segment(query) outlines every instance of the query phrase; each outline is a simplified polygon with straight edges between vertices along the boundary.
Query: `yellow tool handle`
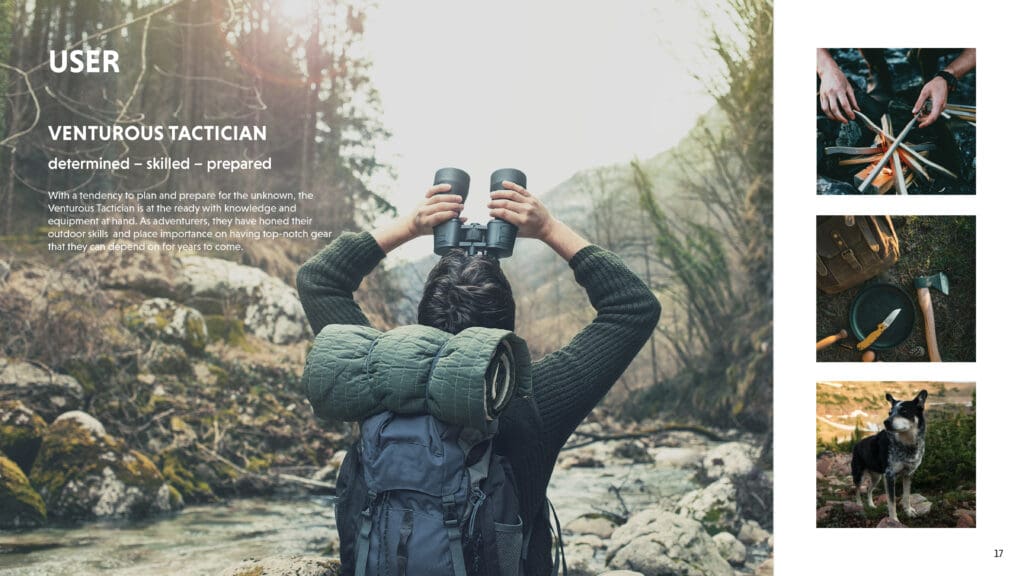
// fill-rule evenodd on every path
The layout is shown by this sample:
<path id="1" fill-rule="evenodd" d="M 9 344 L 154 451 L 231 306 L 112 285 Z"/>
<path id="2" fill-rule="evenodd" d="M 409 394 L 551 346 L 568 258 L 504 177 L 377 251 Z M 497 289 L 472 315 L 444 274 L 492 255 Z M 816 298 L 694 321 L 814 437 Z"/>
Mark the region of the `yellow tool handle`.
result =
<path id="1" fill-rule="evenodd" d="M 876 329 L 857 345 L 857 349 L 863 351 L 875 342 L 887 328 L 884 323 L 879 323 Z"/>

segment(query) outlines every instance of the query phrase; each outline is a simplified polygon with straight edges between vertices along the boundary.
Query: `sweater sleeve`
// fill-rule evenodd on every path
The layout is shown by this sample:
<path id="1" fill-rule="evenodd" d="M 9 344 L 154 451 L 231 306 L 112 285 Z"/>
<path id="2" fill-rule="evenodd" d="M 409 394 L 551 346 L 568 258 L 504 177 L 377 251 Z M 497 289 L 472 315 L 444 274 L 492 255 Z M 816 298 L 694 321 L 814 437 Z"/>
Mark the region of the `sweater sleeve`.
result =
<path id="1" fill-rule="evenodd" d="M 328 324 L 355 324 L 369 326 L 369 321 L 353 298 L 353 293 L 357 290 L 363 279 L 386 255 L 369 232 L 342 234 L 311 258 L 299 269 L 296 279 L 297 290 L 307 317 L 316 335 Z"/>
<path id="2" fill-rule="evenodd" d="M 569 262 L 578 283 L 586 289 L 590 303 L 597 313 L 593 321 L 579 332 L 566 346 L 546 356 L 533 365 L 534 393 L 543 426 L 543 439 L 546 455 L 553 460 L 574 430 L 606 394 L 650 337 L 660 317 L 661 305 L 648 287 L 631 271 L 617 255 L 591 244 L 578 252 Z"/>

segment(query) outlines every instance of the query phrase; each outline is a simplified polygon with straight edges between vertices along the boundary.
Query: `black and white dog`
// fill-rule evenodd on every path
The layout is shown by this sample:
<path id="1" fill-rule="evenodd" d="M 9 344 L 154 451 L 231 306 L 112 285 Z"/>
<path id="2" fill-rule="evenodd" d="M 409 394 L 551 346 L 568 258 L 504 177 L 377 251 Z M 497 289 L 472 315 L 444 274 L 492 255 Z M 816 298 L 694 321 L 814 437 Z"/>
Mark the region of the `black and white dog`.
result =
<path id="1" fill-rule="evenodd" d="M 884 422 L 885 430 L 858 442 L 853 449 L 852 470 L 856 501 L 860 506 L 860 488 L 864 471 L 868 472 L 867 506 L 874 508 L 873 491 L 880 475 L 884 477 L 889 517 L 897 521 L 895 501 L 896 478 L 903 477 L 903 508 L 908 517 L 916 516 L 909 503 L 911 491 L 911 478 L 921 463 L 925 448 L 925 429 L 924 405 L 928 394 L 926 390 L 921 390 L 913 400 L 898 401 L 887 393 L 885 398 L 892 404 L 889 416 Z"/>

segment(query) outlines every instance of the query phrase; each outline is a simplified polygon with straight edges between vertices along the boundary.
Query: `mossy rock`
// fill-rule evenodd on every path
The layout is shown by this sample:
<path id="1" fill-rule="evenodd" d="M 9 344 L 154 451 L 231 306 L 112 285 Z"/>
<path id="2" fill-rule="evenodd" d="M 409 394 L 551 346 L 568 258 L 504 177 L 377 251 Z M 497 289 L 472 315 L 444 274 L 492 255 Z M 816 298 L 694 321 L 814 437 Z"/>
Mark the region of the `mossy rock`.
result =
<path id="1" fill-rule="evenodd" d="M 108 354 L 96 357 L 71 359 L 62 364 L 62 368 L 77 380 L 81 385 L 85 394 L 90 396 L 101 390 L 107 388 L 108 384 L 115 379 L 120 370 L 117 361 Z"/>
<path id="2" fill-rule="evenodd" d="M 209 340 L 207 324 L 202 314 L 193 308 L 181 305 L 165 298 L 152 298 L 128 309 L 123 318 L 124 325 L 130 329 L 145 336 L 181 346 L 190 354 L 201 354 Z"/>
<path id="3" fill-rule="evenodd" d="M 192 504 L 214 502 L 218 500 L 208 482 L 201 479 L 197 474 L 192 471 L 195 465 L 196 457 L 185 448 L 167 449 L 159 455 L 158 459 L 163 476 L 174 490 L 178 493 L 185 503 Z"/>
<path id="4" fill-rule="evenodd" d="M 155 342 L 143 356 L 141 368 L 153 374 L 172 375 L 190 379 L 194 377 L 191 360 L 183 347 L 174 344 Z"/>
<path id="5" fill-rule="evenodd" d="M 38 527 L 46 522 L 46 508 L 41 497 L 31 486 L 28 479 L 19 466 L 13 461 L 0 452 L 0 529 L 23 528 Z"/>
<path id="6" fill-rule="evenodd" d="M 244 325 L 243 321 L 239 319 L 229 319 L 222 315 L 211 315 L 206 316 L 206 323 L 210 341 L 221 341 L 233 347 L 246 348 L 247 344 Z"/>
<path id="7" fill-rule="evenodd" d="M 83 388 L 77 380 L 70 376 L 56 373 L 37 364 L 0 357 L 0 397 L 18 399 L 47 421 L 68 410 L 74 410 L 81 406 L 83 398 Z"/>
<path id="8" fill-rule="evenodd" d="M 128 449 L 123 441 L 109 436 L 99 422 L 84 412 L 70 412 L 62 415 L 49 427 L 30 477 L 46 505 L 51 517 L 66 519 L 85 519 L 105 517 L 139 517 L 174 509 L 170 490 L 159 470 L 147 456 L 135 450 Z"/>
<path id="9" fill-rule="evenodd" d="M 20 401 L 1 401 L 0 406 L 0 452 L 5 454 L 24 471 L 30 470 L 37 453 L 46 430 L 46 422 Z"/>

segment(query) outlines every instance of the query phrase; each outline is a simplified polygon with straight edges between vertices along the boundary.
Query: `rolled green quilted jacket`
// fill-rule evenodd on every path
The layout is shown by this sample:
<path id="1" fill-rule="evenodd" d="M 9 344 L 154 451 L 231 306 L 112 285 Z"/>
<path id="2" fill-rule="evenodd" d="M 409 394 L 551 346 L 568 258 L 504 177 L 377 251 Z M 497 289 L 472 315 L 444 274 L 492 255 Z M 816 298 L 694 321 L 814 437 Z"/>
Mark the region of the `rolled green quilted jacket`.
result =
<path id="1" fill-rule="evenodd" d="M 384 332 L 362 325 L 336 324 L 326 326 L 318 335 L 307 358 L 302 380 L 305 391 L 316 415 L 324 419 L 357 422 L 384 411 L 406 414 L 430 414 L 447 423 L 485 429 L 514 396 L 527 397 L 532 393 L 531 360 L 526 343 L 510 331 L 487 328 L 469 328 L 455 335 L 428 326 L 410 325 Z"/>

